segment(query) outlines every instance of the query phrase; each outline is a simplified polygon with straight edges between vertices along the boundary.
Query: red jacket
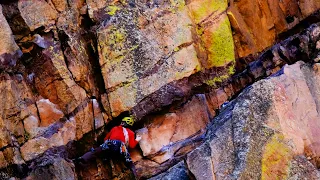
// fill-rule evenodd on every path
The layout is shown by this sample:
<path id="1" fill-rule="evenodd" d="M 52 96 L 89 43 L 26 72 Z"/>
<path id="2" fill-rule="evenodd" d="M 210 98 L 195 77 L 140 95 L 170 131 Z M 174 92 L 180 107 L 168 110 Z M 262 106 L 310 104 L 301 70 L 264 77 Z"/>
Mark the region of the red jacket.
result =
<path id="1" fill-rule="evenodd" d="M 109 140 L 107 139 L 114 140 L 119 140 L 123 142 L 124 143 L 125 143 L 125 139 L 123 131 L 122 126 L 115 126 L 117 127 L 113 127 L 109 133 L 108 133 L 104 139 L 104 141 Z M 134 148 L 138 143 L 138 141 L 136 141 L 134 136 L 134 132 L 127 128 L 126 129 L 128 133 L 129 139 L 129 143 L 128 143 L 130 148 Z"/>

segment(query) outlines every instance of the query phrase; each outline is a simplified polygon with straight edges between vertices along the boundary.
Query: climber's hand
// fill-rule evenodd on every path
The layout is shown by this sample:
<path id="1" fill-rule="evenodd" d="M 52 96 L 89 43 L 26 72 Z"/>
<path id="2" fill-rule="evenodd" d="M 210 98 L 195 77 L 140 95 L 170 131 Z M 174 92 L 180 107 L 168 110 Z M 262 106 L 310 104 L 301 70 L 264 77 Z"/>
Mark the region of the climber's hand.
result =
<path id="1" fill-rule="evenodd" d="M 141 136 L 139 135 L 137 135 L 135 140 L 138 141 L 142 140 L 141 139 Z"/>

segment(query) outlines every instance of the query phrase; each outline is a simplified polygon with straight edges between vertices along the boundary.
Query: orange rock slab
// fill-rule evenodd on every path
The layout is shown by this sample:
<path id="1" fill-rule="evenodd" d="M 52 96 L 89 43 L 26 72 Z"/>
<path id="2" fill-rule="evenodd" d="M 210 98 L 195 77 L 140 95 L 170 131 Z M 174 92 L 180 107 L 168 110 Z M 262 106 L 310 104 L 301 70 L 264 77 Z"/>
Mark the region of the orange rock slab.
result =
<path id="1" fill-rule="evenodd" d="M 180 109 L 170 113 L 163 115 L 156 116 L 152 117 L 152 123 L 144 128 L 140 130 L 139 129 L 137 134 L 142 136 L 142 140 L 139 143 L 144 156 L 148 156 L 156 153 L 161 150 L 164 150 L 165 154 L 155 158 L 157 162 L 162 162 L 169 159 L 173 156 L 174 152 L 170 152 L 170 146 L 171 146 L 180 141 L 182 141 L 196 134 L 203 131 L 209 121 L 209 118 L 207 110 L 203 100 L 199 97 L 195 97 Z"/>

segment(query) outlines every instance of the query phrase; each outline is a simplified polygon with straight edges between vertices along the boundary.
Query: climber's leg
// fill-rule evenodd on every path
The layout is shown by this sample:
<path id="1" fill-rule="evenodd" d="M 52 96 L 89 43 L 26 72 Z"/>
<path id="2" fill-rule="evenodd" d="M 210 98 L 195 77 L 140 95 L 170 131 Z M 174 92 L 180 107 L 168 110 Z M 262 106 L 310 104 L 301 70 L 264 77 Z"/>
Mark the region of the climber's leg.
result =
<path id="1" fill-rule="evenodd" d="M 135 166 L 132 161 L 129 163 L 127 163 L 127 167 L 130 168 L 130 169 L 134 175 L 136 179 L 137 177 L 137 175 Z"/>
<path id="2" fill-rule="evenodd" d="M 131 170 L 135 177 L 136 178 L 137 178 L 136 169 L 133 163 L 129 153 L 126 147 L 124 146 L 122 146 L 122 149 L 121 154 L 123 158 L 125 161 L 126 166 Z"/>
<path id="3" fill-rule="evenodd" d="M 102 151 L 102 147 L 98 146 L 100 147 L 93 149 L 86 153 L 82 156 L 78 158 L 80 162 L 85 163 L 86 163 L 95 158 L 97 158 L 98 155 L 102 153 L 103 149 Z"/>

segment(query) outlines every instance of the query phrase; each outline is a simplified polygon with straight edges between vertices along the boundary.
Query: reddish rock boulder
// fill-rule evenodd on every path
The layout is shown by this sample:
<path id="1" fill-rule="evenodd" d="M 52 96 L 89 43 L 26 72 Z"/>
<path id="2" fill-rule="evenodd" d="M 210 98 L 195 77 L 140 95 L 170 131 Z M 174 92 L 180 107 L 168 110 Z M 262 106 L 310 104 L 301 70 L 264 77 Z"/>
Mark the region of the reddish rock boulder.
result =
<path id="1" fill-rule="evenodd" d="M 19 0 L 18 5 L 21 15 L 32 32 L 33 31 L 41 26 L 45 26 L 45 31 L 49 31 L 50 29 L 54 28 L 53 25 L 55 25 L 55 21 L 58 16 L 56 10 L 49 5 L 46 1 L 42 0 L 33 1 L 29 0 Z"/>
<path id="2" fill-rule="evenodd" d="M 58 109 L 56 105 L 52 103 L 47 99 L 42 99 L 36 102 L 38 111 L 39 112 L 41 123 L 40 121 L 40 126 L 42 126 L 46 127 L 54 123 L 64 116 L 63 112 Z"/>
<path id="3" fill-rule="evenodd" d="M 148 125 L 143 129 L 139 130 L 137 134 L 142 136 L 142 139 L 139 144 L 142 150 L 144 156 L 152 155 L 159 151 L 166 146 L 170 146 L 177 142 L 188 138 L 204 130 L 209 121 L 208 113 L 205 105 L 203 100 L 199 97 L 195 97 L 180 109 L 171 113 L 166 114 L 162 116 L 156 116 L 152 118 L 152 124 Z M 173 155 L 174 152 L 169 154 Z M 171 157 L 169 156 L 167 159 Z"/>
<path id="4" fill-rule="evenodd" d="M 235 1 L 231 0 L 228 9 L 228 14 L 232 26 L 234 30 L 234 40 L 238 55 L 241 58 L 251 54 L 254 55 L 275 43 L 277 35 L 292 28 L 306 17 L 320 8 L 320 5 L 318 1 L 305 1 L 287 0 L 285 1 L 271 0 L 263 2 L 247 0 Z"/>
<path id="5" fill-rule="evenodd" d="M 84 134 L 85 134 L 93 130 L 95 125 L 92 104 L 90 101 L 89 103 L 87 103 L 82 106 L 82 110 L 80 111 L 73 117 L 76 122 L 76 137 L 78 140 L 82 138 Z"/>
<path id="6" fill-rule="evenodd" d="M 301 0 L 303 1 L 299 1 L 299 6 L 301 10 L 302 15 L 305 17 L 306 17 L 318 10 L 319 10 L 320 6 L 320 2 L 316 0 L 309 0 L 311 1 Z"/>
<path id="7" fill-rule="evenodd" d="M 85 90 L 78 86 L 73 79 L 72 75 L 68 69 L 62 52 L 60 46 L 59 42 L 52 42 L 53 44 L 47 49 L 43 50 L 40 57 L 36 60 L 35 65 L 38 69 L 34 71 L 35 75 L 35 85 L 37 89 L 41 96 L 45 98 L 51 100 L 49 101 L 57 105 L 58 105 L 59 109 L 66 114 L 70 113 L 86 99 L 86 94 Z"/>
<path id="8" fill-rule="evenodd" d="M 64 123 L 62 127 L 55 132 L 56 133 L 49 134 L 45 137 L 39 137 L 32 139 L 28 141 L 22 146 L 21 145 L 20 151 L 22 156 L 25 161 L 29 161 L 40 156 L 41 155 L 50 148 L 62 146 L 67 144 L 71 141 L 76 139 L 76 123 L 75 121 L 72 117 L 71 119 Z"/>

